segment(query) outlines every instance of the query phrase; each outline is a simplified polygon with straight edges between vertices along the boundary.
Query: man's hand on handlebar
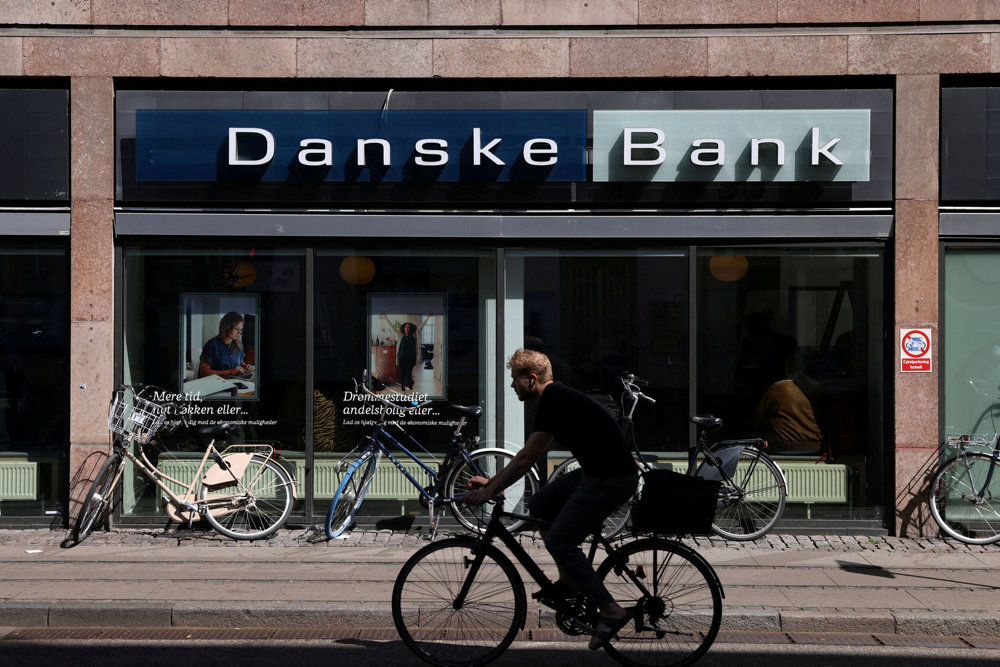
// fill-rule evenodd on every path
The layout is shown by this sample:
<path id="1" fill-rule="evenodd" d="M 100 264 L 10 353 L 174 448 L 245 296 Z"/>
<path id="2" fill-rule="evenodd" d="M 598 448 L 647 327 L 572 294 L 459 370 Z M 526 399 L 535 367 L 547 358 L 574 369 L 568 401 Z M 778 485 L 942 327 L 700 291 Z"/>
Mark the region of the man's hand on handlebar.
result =
<path id="1" fill-rule="evenodd" d="M 463 498 L 463 502 L 468 505 L 478 506 L 492 499 L 493 495 L 484 490 L 490 480 L 482 476 L 474 476 L 468 480 L 467 487 L 471 490 L 465 494 Z"/>

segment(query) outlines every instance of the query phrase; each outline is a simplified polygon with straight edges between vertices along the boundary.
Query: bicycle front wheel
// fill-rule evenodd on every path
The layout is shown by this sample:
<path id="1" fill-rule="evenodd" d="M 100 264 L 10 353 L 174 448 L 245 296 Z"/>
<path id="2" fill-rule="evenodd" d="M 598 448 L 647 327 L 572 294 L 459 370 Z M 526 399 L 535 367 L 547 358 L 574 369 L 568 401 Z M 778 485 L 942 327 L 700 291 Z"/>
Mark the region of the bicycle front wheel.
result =
<path id="1" fill-rule="evenodd" d="M 448 498 L 454 498 L 463 494 L 468 490 L 468 481 L 475 476 L 494 477 L 504 469 L 514 457 L 514 452 L 501 448 L 485 448 L 471 452 L 469 456 L 471 463 L 461 460 L 452 470 L 445 484 L 445 492 Z M 525 476 L 504 490 L 504 510 L 525 516 L 528 512 L 528 502 L 540 486 L 537 474 L 533 467 Z M 481 533 L 490 519 L 491 508 L 468 506 L 460 502 L 454 502 L 449 505 L 453 515 L 466 529 Z M 502 522 L 509 531 L 515 531 L 523 525 L 524 521 L 519 519 L 503 518 Z"/>
<path id="2" fill-rule="evenodd" d="M 264 456 L 254 455 L 250 459 L 238 481 L 234 480 L 232 488 L 227 487 L 222 490 L 224 495 L 214 498 L 205 485 L 201 487 L 200 500 L 207 505 L 208 512 L 204 516 L 216 531 L 232 539 L 243 540 L 263 539 L 274 533 L 284 524 L 291 512 L 294 495 L 291 477 L 283 467 L 276 462 Z"/>
<path id="3" fill-rule="evenodd" d="M 112 453 L 99 470 L 79 511 L 73 530 L 73 541 L 78 543 L 85 539 L 91 532 L 94 526 L 104 522 L 112 505 L 114 488 L 121 475 L 123 469 L 124 459 L 119 453 Z"/>
<path id="4" fill-rule="evenodd" d="M 612 539 L 618 536 L 625 528 L 630 517 L 631 501 L 627 501 L 614 510 L 604 521 L 602 526 L 601 533 L 606 539 Z M 549 478 L 549 481 L 579 468 L 579 464 L 576 458 L 569 458 L 562 462 L 553 471 Z"/>
<path id="5" fill-rule="evenodd" d="M 325 522 L 325 531 L 328 539 L 335 539 L 348 528 L 362 504 L 375 473 L 378 458 L 375 450 L 366 447 L 356 450 L 342 459 L 340 466 L 342 473 L 339 485 L 332 498 Z"/>
<path id="6" fill-rule="evenodd" d="M 689 665 L 705 654 L 716 638 L 721 623 L 723 591 L 718 579 L 708 563 L 695 552 L 681 543 L 660 538 L 650 538 L 628 543 L 612 554 L 602 563 L 597 573 L 617 602 L 632 612 L 633 618 L 603 647 L 614 658 L 625 665 L 646 666 Z"/>
<path id="7" fill-rule="evenodd" d="M 403 566 L 394 584 L 391 603 L 394 623 L 404 643 L 419 657 L 435 665 L 448 666 L 483 665 L 498 657 L 511 643 L 526 621 L 527 605 L 523 583 L 513 563 L 495 546 L 479 544 L 473 537 L 460 536 L 431 543 L 414 554 Z"/>
<path id="8" fill-rule="evenodd" d="M 728 479 L 723 479 L 719 494 L 719 499 L 712 527 L 717 534 L 728 539 L 740 541 L 755 540 L 771 530 L 783 514 L 787 495 L 785 479 L 778 467 L 770 458 L 755 447 L 739 445 L 722 446 L 712 451 L 723 460 L 734 458 L 737 462 L 735 470 Z M 743 448 L 737 455 L 733 449 L 738 447 Z M 732 458 L 726 455 L 727 449 L 732 453 Z"/>
<path id="9" fill-rule="evenodd" d="M 936 475 L 931 485 L 930 496 L 930 508 L 933 517 L 946 534 L 962 542 L 972 544 L 987 544 L 1000 541 L 1000 466 L 995 467 L 990 483 L 986 487 L 986 481 L 991 465 L 991 456 L 981 453 L 966 453 L 946 462 Z"/>

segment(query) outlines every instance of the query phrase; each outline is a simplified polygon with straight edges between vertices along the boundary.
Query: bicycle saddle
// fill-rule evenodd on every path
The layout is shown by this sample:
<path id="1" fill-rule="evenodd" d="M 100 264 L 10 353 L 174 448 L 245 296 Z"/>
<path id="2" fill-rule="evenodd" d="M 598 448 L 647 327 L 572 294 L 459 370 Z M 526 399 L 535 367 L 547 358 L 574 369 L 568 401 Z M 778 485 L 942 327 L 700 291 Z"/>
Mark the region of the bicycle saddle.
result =
<path id="1" fill-rule="evenodd" d="M 717 428 L 722 426 L 722 419 L 711 415 L 707 415 L 703 416 L 692 416 L 689 420 L 699 426 L 706 428 Z"/>
<path id="2" fill-rule="evenodd" d="M 451 404 L 449 408 L 463 416 L 468 417 L 477 417 L 481 416 L 483 411 L 481 406 L 464 406 L 455 404 Z"/>

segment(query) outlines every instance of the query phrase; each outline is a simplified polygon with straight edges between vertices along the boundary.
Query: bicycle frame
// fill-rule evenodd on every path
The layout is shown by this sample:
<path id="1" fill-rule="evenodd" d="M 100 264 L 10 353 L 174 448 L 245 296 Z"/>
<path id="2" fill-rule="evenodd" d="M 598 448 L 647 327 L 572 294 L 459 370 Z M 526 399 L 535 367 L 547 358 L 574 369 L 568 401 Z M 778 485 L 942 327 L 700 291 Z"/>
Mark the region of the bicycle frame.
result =
<path id="1" fill-rule="evenodd" d="M 992 439 L 988 446 L 992 448 L 990 466 L 982 486 L 974 496 L 970 494 L 962 494 L 965 499 L 978 503 L 982 502 L 990 485 L 1000 459 L 1000 432 L 994 434 Z M 966 474 L 968 475 L 970 488 L 976 489 L 976 484 L 972 477 L 971 467 L 968 465 L 967 450 L 971 443 L 969 440 L 959 442 L 959 450 L 958 454 L 966 464 Z"/>
<path id="2" fill-rule="evenodd" d="M 441 496 L 441 486 L 447 479 L 448 473 L 454 466 L 455 457 L 460 457 L 478 476 L 484 473 L 478 468 L 470 456 L 462 431 L 467 422 L 466 416 L 460 416 L 452 436 L 448 451 L 438 470 L 432 468 L 410 450 L 418 448 L 437 462 L 436 458 L 418 441 L 396 422 L 387 418 L 389 414 L 404 414 L 411 409 L 394 404 L 382 396 L 370 390 L 363 379 L 361 383 L 355 382 L 355 388 L 376 399 L 382 405 L 372 434 L 368 436 L 373 444 L 369 445 L 380 454 L 385 455 L 418 492 L 431 508 L 433 524 L 433 507 L 435 503 L 444 504 L 453 503 L 454 499 Z M 428 475 L 433 484 L 425 486 L 417 480 L 390 451 L 385 440 L 397 447 L 404 457 L 417 464 L 424 473 Z M 400 437 L 396 437 L 388 429 L 394 426 Z M 473 450 L 478 443 L 478 436 L 473 441 Z M 427 403 L 414 406 L 414 408 L 424 407 Z M 408 443 L 401 442 L 402 437 Z"/>
<path id="3" fill-rule="evenodd" d="M 463 442 L 461 431 L 467 421 L 463 415 L 459 420 L 448 451 L 437 472 L 422 461 L 402 441 L 387 430 L 389 426 L 394 426 L 398 432 L 413 448 L 418 448 L 433 457 L 419 442 L 404 429 L 394 422 L 377 423 L 374 432 L 370 437 L 374 444 L 371 446 L 387 457 L 428 503 L 449 503 L 455 500 L 451 498 L 442 497 L 440 485 L 445 481 L 447 471 L 452 469 L 455 458 L 459 457 L 478 474 L 482 474 L 468 454 L 468 449 Z M 430 477 L 433 483 L 427 487 L 421 484 L 417 480 L 390 451 L 383 438 L 388 439 L 404 456 L 418 465 L 422 471 Z M 427 488 L 433 489 L 433 495 L 428 492 Z"/>
<path id="4" fill-rule="evenodd" d="M 255 448 L 257 454 L 270 458 L 273 454 L 273 447 L 264 444 L 254 445 L 232 445 L 221 452 L 214 446 L 214 441 L 207 446 L 198 467 L 189 484 L 162 472 L 148 459 L 141 445 L 137 446 L 131 437 L 122 442 L 120 449 L 122 455 L 138 467 L 140 471 L 168 496 L 168 502 L 179 510 L 186 510 L 192 513 L 187 519 L 194 522 L 198 515 L 207 511 L 207 503 L 192 503 L 186 499 L 196 500 L 196 486 L 205 480 L 211 472 L 212 468 L 206 469 L 209 457 L 213 457 L 214 465 L 229 476 L 223 480 L 216 481 L 217 485 L 228 481 L 239 486 L 243 470 L 234 471 L 230 465 L 224 465 L 224 455 L 234 450 Z M 183 497 L 175 494 L 165 482 L 174 483 L 185 491 Z M 234 495 L 212 493 L 212 501 L 222 500 Z M 264 471 L 263 467 L 251 481 L 252 485 Z M 138 449 L 138 456 L 131 450 Z"/>
<path id="5" fill-rule="evenodd" d="M 529 521 L 541 526 L 549 525 L 547 521 L 503 510 L 502 505 L 498 503 L 494 507 L 487 528 L 476 540 L 477 545 L 489 546 L 496 538 L 503 544 L 531 577 L 543 590 L 553 585 L 551 580 L 534 561 L 525 549 L 502 523 L 501 519 L 505 518 Z M 631 570 L 626 562 L 621 559 L 618 549 L 598 531 L 593 534 L 588 553 L 588 561 L 592 566 L 599 546 L 603 547 L 608 557 L 615 558 L 615 568 L 624 572 L 645 598 L 653 597 L 644 581 L 644 576 Z M 456 596 L 453 606 L 457 609 L 461 607 L 475 579 L 486 553 L 486 549 L 478 548 L 474 550 L 476 557 L 468 566 L 469 571 L 461 588 Z M 688 548 L 687 552 L 705 565 L 724 598 L 725 596 L 721 582 L 714 570 L 702 555 Z"/>

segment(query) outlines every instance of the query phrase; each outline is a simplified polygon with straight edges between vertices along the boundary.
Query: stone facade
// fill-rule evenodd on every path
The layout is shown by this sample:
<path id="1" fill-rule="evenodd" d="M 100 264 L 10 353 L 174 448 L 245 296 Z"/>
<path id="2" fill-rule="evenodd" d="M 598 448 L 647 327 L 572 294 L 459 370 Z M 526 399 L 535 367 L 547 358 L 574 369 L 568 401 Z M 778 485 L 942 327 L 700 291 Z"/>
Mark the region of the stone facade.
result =
<path id="1" fill-rule="evenodd" d="M 971 0 L 775 0 L 611 0 L 587 3 L 568 0 L 67 0 L 7 0 L 0 9 L 0 75 L 8 77 L 68 77 L 71 83 L 72 348 L 71 459 L 77 466 L 106 435 L 101 411 L 112 389 L 114 349 L 113 313 L 114 81 L 116 77 L 304 79 L 335 77 L 554 78 L 681 77 L 738 77 L 880 75 L 893 76 L 896 93 L 895 210 L 895 326 L 938 329 L 938 132 L 940 75 L 1000 71 L 1000 35 L 986 22 L 1000 19 L 1000 3 Z M 896 374 L 888 390 L 896 395 L 895 421 L 897 534 L 910 536 L 934 530 L 920 509 L 926 490 L 926 462 L 938 439 L 937 411 L 939 364 L 931 374 Z M 70 479 L 86 478 L 71 469 Z"/>

